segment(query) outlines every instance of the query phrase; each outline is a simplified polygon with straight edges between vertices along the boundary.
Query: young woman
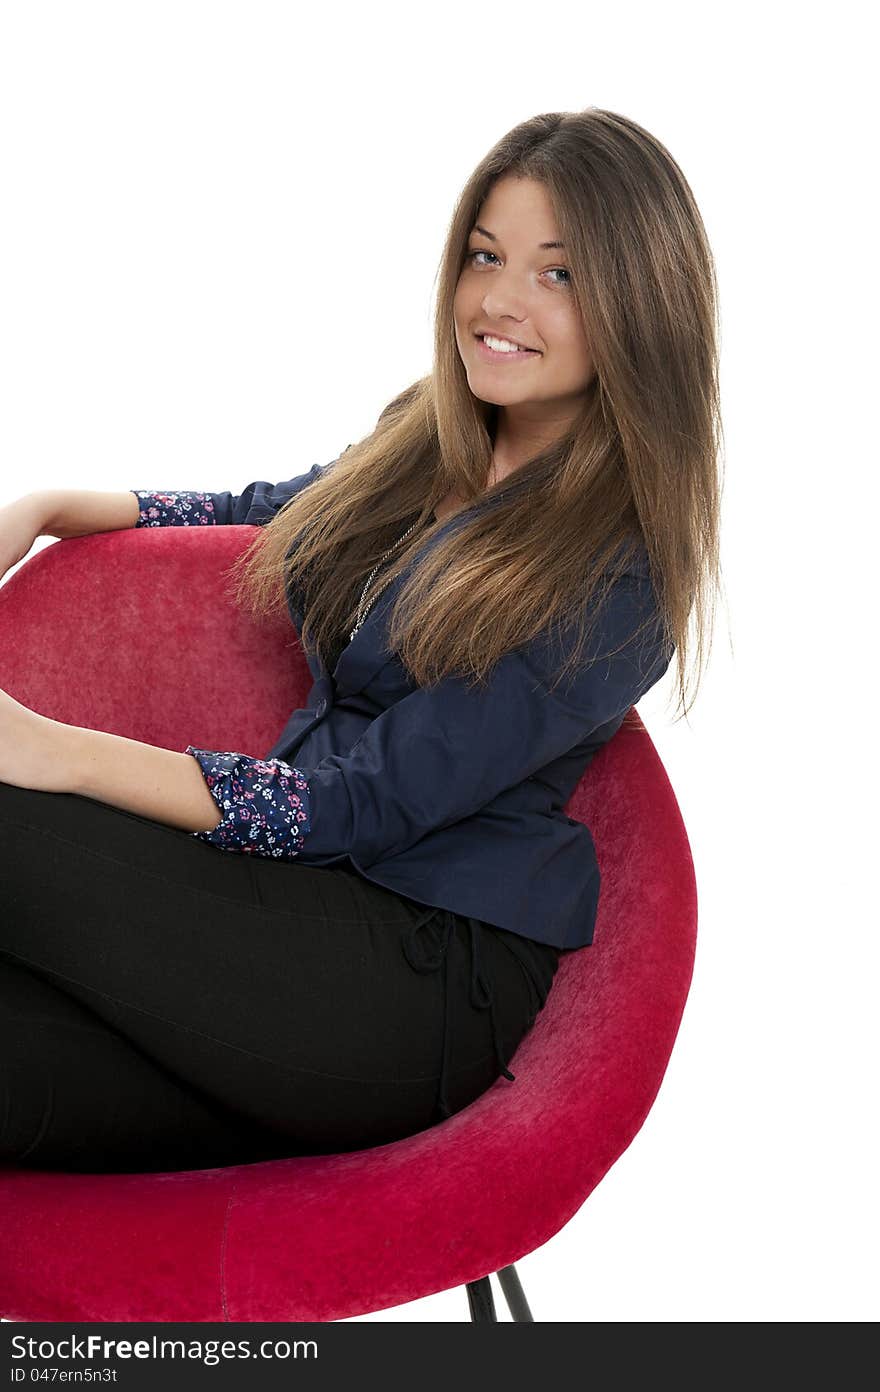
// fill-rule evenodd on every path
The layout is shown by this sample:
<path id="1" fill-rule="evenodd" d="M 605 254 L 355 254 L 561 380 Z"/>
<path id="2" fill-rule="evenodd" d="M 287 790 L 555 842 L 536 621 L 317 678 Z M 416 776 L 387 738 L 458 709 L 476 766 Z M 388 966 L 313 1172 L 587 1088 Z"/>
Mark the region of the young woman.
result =
<path id="1" fill-rule="evenodd" d="M 535 116 L 506 135 L 472 173 L 455 207 L 440 273 L 433 370 L 385 407 L 372 434 L 285 484 L 251 483 L 241 494 L 135 489 L 123 494 L 35 492 L 0 511 L 0 573 L 23 557 L 39 534 L 67 537 L 124 527 L 251 524 L 260 529 L 235 565 L 238 593 L 259 615 L 286 604 L 315 678 L 306 707 L 293 711 L 270 752 L 162 748 L 46 719 L 0 691 L 0 1164 L 86 1171 L 196 1168 L 381 1145 L 431 1126 L 469 1105 L 502 1075 L 515 1086 L 508 1062 L 544 1006 L 562 955 L 591 944 L 600 887 L 591 833 L 563 810 L 588 763 L 678 654 L 681 702 L 688 621 L 695 612 L 700 636 L 717 570 L 719 496 L 716 286 L 707 236 L 686 179 L 664 146 L 632 120 L 596 108 Z"/>

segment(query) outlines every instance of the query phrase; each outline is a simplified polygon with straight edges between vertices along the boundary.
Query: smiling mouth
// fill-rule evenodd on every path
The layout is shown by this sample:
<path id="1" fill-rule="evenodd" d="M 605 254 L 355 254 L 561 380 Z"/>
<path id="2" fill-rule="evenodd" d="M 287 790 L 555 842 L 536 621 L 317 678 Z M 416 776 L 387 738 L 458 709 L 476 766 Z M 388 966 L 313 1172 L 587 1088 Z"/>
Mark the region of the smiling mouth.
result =
<path id="1" fill-rule="evenodd" d="M 483 335 L 476 334 L 475 336 L 479 354 L 484 360 L 493 362 L 518 361 L 531 357 L 541 355 L 539 350 L 523 348 L 518 346 L 514 349 L 502 350 L 493 349 L 486 343 Z"/>

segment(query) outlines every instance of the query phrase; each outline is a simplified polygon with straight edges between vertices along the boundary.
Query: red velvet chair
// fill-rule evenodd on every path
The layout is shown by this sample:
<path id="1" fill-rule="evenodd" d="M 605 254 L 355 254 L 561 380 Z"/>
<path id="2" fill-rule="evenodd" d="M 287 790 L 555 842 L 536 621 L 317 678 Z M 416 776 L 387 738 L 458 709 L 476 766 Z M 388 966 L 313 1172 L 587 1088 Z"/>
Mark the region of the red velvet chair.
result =
<path id="1" fill-rule="evenodd" d="M 0 1167 L 0 1316 L 13 1321 L 333 1321 L 390 1308 L 464 1284 L 473 1320 L 496 1320 L 489 1273 L 497 1273 L 514 1320 L 532 1319 L 512 1263 L 547 1242 L 567 1223 L 639 1131 L 657 1094 L 677 1033 L 691 978 L 696 936 L 696 890 L 689 844 L 674 793 L 650 737 L 636 716 L 596 757 L 566 809 L 593 831 L 603 878 L 595 944 L 562 958 L 548 1002 L 512 1060 L 516 1088 L 501 1079 L 465 1110 L 411 1138 L 359 1151 L 172 1173 L 71 1174 Z M 179 750 L 187 744 L 259 752 L 269 748 L 292 707 L 304 702 L 310 678 L 295 632 L 285 619 L 261 625 L 232 602 L 225 571 L 253 536 L 252 527 L 166 528 L 113 532 L 56 542 L 35 553 L 0 588 L 0 652 L 4 653 L 2 687 L 18 700 L 52 718 Z M 227 673 L 247 673 L 230 701 Z"/>

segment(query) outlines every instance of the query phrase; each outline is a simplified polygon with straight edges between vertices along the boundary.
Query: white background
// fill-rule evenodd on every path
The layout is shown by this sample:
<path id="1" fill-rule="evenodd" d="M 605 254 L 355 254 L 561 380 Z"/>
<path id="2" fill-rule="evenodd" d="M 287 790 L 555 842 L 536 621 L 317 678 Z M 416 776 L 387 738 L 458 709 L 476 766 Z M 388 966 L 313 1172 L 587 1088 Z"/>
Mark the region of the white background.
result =
<path id="1" fill-rule="evenodd" d="M 876 185 L 876 109 L 868 104 L 865 5 L 645 5 L 336 5 L 326 8 L 277 3 L 28 3 L 3 7 L 0 23 L 0 304 L 0 504 L 38 487 L 231 489 L 292 477 L 369 431 L 384 403 L 430 367 L 434 280 L 453 202 L 476 161 L 512 125 L 541 111 L 607 107 L 646 125 L 682 164 L 706 222 L 720 277 L 726 446 L 721 597 L 709 667 L 689 720 L 672 724 L 670 675 L 639 706 L 681 803 L 699 882 L 699 948 L 690 999 L 661 1092 L 640 1134 L 563 1231 L 516 1264 L 537 1321 L 862 1321 L 876 1319 L 876 730 L 874 694 L 876 514 L 876 224 L 867 202 Z M 467 1320 L 466 1294 L 459 1288 L 367 1319 Z M 139 642 L 162 630 L 147 617 Z"/>

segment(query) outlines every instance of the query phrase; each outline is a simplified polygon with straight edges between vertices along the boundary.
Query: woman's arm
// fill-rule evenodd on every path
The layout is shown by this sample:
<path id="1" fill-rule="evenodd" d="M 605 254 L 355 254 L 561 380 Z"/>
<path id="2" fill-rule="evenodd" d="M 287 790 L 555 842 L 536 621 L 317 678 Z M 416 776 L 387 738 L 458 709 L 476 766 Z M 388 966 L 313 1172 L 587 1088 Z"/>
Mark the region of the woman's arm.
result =
<path id="1" fill-rule="evenodd" d="M 210 831 L 216 829 L 222 819 L 197 762 L 189 755 L 105 732 L 65 725 L 60 729 L 61 765 L 66 771 L 65 790 L 91 798 L 188 832 Z"/>
<path id="2" fill-rule="evenodd" d="M 293 497 L 318 478 L 336 461 L 326 465 L 315 464 L 309 471 L 292 479 L 275 484 L 261 479 L 248 484 L 238 496 L 230 492 L 200 492 L 189 490 L 164 491 L 140 489 L 131 491 L 138 500 L 137 526 L 265 525 Z"/>
<path id="3" fill-rule="evenodd" d="M 107 492 L 91 490 L 41 490 L 26 496 L 34 511 L 37 530 L 36 535 L 51 535 L 62 539 L 113 530 L 136 527 L 139 517 L 139 506 L 131 492 Z"/>
<path id="4" fill-rule="evenodd" d="M 9 693 L 0 689 L 0 782 L 35 791 L 81 794 L 192 833 L 214 830 L 221 817 L 200 769 L 191 756 L 100 731 L 74 726 L 46 717 L 15 700 Z"/>

